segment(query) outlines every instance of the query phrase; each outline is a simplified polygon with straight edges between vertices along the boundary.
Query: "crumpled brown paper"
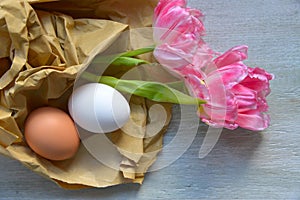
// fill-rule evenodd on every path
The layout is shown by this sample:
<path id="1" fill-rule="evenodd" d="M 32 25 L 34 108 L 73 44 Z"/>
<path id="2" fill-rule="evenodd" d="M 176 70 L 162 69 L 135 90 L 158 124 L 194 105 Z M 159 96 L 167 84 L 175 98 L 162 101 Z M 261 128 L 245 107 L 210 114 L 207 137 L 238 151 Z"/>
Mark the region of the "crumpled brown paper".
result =
<path id="1" fill-rule="evenodd" d="M 144 174 L 154 161 L 162 146 L 163 135 L 170 119 L 171 106 L 167 104 L 161 104 L 167 113 L 166 122 L 158 133 L 154 135 L 147 135 L 151 128 L 156 127 L 160 122 L 160 113 L 159 109 L 155 111 L 149 109 L 154 103 L 138 97 L 131 98 L 131 120 L 125 125 L 124 130 L 118 130 L 107 135 L 110 141 L 115 144 L 121 157 L 121 161 L 118 169 L 111 168 L 96 159 L 82 143 L 74 158 L 63 161 L 50 161 L 35 154 L 26 144 L 23 137 L 24 122 L 29 112 L 38 107 L 48 105 L 57 107 L 67 111 L 67 101 L 72 91 L 74 81 L 80 70 L 86 67 L 86 61 L 92 58 L 106 49 L 114 42 L 120 33 L 133 27 L 151 26 L 153 9 L 157 2 L 156 0 L 63 0 L 17 0 L 0 0 L 0 39 L 1 43 L 0 50 L 0 153 L 18 160 L 34 171 L 53 180 L 64 188 L 74 189 L 88 186 L 97 187 L 103 187 L 125 183 L 142 183 Z M 143 41 L 141 33 L 136 39 L 131 41 Z"/>

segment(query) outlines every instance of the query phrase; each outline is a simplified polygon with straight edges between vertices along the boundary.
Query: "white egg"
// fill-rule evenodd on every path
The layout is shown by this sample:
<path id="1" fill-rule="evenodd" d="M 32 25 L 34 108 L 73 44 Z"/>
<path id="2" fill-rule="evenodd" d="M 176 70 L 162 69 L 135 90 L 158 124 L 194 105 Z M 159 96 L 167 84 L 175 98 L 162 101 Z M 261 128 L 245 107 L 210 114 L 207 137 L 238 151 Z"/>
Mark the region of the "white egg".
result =
<path id="1" fill-rule="evenodd" d="M 115 89 L 109 86 L 104 84 L 94 83 L 90 83 L 81 86 L 75 89 L 69 99 L 68 105 L 70 114 L 75 122 L 82 128 L 91 132 L 98 133 L 106 133 L 114 131 L 120 128 L 125 125 L 129 118 L 130 114 L 130 109 L 129 105 L 127 101 L 122 94 Z"/>

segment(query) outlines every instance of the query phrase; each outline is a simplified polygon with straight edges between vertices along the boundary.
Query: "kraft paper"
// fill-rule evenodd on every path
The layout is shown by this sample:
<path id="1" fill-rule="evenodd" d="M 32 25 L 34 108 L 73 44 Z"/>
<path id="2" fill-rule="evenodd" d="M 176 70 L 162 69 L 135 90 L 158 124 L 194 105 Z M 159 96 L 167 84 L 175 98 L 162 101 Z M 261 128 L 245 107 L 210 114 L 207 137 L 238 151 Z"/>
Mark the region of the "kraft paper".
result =
<path id="1" fill-rule="evenodd" d="M 41 106 L 53 106 L 67 111 L 67 102 L 73 88 L 76 77 L 89 63 L 97 54 L 101 54 L 115 42 L 122 32 L 130 30 L 134 28 L 151 26 L 153 10 L 157 3 L 157 0 L 60 0 L 1 0 L 0 5 L 0 110 L 0 153 L 18 160 L 35 172 L 40 174 L 54 181 L 62 187 L 70 189 L 75 189 L 87 187 L 105 187 L 125 183 L 142 183 L 146 171 L 156 159 L 157 155 L 162 148 L 163 136 L 171 117 L 171 105 L 154 103 L 139 97 L 132 97 L 130 101 L 131 113 L 130 121 L 121 129 L 107 135 L 94 135 L 83 139 L 76 155 L 71 159 L 63 161 L 50 161 L 35 154 L 27 145 L 23 135 L 25 119 L 32 110 Z M 103 136 L 116 148 L 111 156 L 114 163 L 114 167 L 98 161 L 96 155 L 90 154 L 96 150 L 103 153 L 106 149 L 97 146 L 105 141 Z M 129 41 L 128 47 L 135 47 L 137 43 L 149 43 L 149 35 L 143 39 L 143 32 L 132 34 Z M 157 104 L 164 108 L 165 122 L 161 124 L 162 109 L 149 109 Z M 158 130 L 153 131 L 156 127 L 163 127 Z"/>

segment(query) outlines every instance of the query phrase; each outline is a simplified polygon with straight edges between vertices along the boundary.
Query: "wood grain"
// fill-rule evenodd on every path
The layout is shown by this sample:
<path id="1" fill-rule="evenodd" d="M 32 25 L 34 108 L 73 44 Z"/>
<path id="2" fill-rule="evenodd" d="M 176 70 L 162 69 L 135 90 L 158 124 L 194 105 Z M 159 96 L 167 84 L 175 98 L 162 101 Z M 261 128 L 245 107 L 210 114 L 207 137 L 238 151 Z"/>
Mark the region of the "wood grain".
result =
<path id="1" fill-rule="evenodd" d="M 275 199 L 300 199 L 300 76 L 300 0 L 254 0 L 250 1 L 218 0 L 205 1 L 201 0 L 190 0 L 188 5 L 201 9 L 205 14 L 205 25 L 207 29 L 206 41 L 210 43 L 215 50 L 224 51 L 236 45 L 245 44 L 249 45 L 249 58 L 246 63 L 252 66 L 262 66 L 270 72 L 275 74 L 276 78 L 272 83 L 272 92 L 268 99 L 270 104 L 270 113 L 272 120 L 270 128 L 260 133 L 256 133 L 239 129 L 233 132 L 224 130 L 219 141 L 211 153 L 203 159 L 198 159 L 198 153 L 207 129 L 206 125 L 201 125 L 193 143 L 187 151 L 173 164 L 161 170 L 147 174 L 143 186 L 133 185 L 125 185 L 103 189 L 86 189 L 78 191 L 68 191 L 61 189 L 51 182 L 30 171 L 16 161 L 0 156 L 0 199 L 138 199 Z M 175 112 L 171 127 L 165 139 L 167 143 L 173 136 L 180 119 L 179 114 Z"/>

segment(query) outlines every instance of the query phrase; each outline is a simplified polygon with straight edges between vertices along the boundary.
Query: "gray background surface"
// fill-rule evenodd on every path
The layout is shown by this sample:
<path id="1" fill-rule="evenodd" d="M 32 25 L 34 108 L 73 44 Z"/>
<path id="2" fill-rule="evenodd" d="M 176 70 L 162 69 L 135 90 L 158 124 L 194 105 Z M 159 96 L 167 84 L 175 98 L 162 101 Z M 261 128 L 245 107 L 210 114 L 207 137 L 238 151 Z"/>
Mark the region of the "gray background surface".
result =
<path id="1" fill-rule="evenodd" d="M 206 41 L 216 50 L 224 51 L 235 45 L 244 44 L 249 45 L 249 58 L 246 63 L 252 66 L 261 66 L 277 76 L 272 83 L 272 94 L 268 97 L 272 122 L 270 128 L 260 133 L 251 132 L 240 129 L 232 132 L 224 130 L 219 141 L 210 154 L 203 159 L 198 159 L 198 153 L 207 129 L 206 125 L 201 125 L 193 143 L 187 151 L 173 164 L 159 171 L 147 174 L 143 186 L 131 184 L 102 189 L 87 189 L 76 191 L 68 191 L 61 189 L 53 183 L 32 172 L 16 161 L 0 155 L 0 199 L 212 199 L 216 198 L 227 199 L 300 199 L 300 87 L 300 0 L 243 0 L 239 1 L 231 0 L 212 0 L 208 1 L 200 0 L 190 0 L 188 5 L 201 9 L 205 14 L 205 25 L 207 29 Z M 171 139 L 172 133 L 175 129 L 171 127 L 166 136 L 166 141 Z M 173 123 L 174 127 L 179 120 L 179 116 L 175 112 Z"/>

